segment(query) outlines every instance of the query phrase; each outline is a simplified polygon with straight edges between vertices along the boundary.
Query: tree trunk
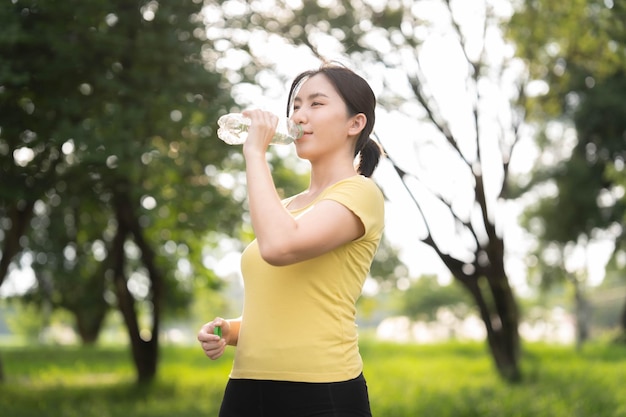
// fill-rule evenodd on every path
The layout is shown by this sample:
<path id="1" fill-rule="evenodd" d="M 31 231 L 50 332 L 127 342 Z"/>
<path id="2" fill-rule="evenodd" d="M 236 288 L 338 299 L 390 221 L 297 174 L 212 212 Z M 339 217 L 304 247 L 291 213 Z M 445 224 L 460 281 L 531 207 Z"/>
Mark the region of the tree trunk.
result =
<path id="1" fill-rule="evenodd" d="M 157 337 L 153 334 L 146 340 L 142 339 L 138 323 L 138 319 L 134 305 L 134 300 L 127 287 L 125 277 L 116 277 L 116 285 L 120 308 L 126 325 L 131 345 L 131 351 L 137 374 L 137 381 L 140 383 L 146 383 L 152 381 L 156 375 L 157 363 Z"/>
<path id="2" fill-rule="evenodd" d="M 103 308 L 93 309 L 78 311 L 74 312 L 77 332 L 81 340 L 84 345 L 92 345 L 97 342 L 106 314 L 108 308 Z"/>
<path id="3" fill-rule="evenodd" d="M 492 232 L 492 238 L 485 249 L 478 248 L 475 254 L 474 262 L 470 264 L 462 261 L 442 252 L 430 236 L 422 241 L 434 249 L 455 278 L 469 291 L 479 308 L 480 314 L 487 331 L 487 342 L 499 375 L 507 382 L 518 382 L 522 377 L 519 362 L 521 351 L 521 341 L 519 335 L 519 313 L 516 301 L 506 273 L 504 267 L 503 257 L 504 251 L 503 241 Z"/>
<path id="4" fill-rule="evenodd" d="M 621 319 L 621 325 L 622 333 L 626 335 L 626 303 L 625 303 L 622 310 Z"/>
<path id="5" fill-rule="evenodd" d="M 28 201 L 23 204 L 15 204 L 9 208 L 9 216 L 11 227 L 5 233 L 2 250 L 0 252 L 2 255 L 0 259 L 0 287 L 8 273 L 9 267 L 14 256 L 18 254 L 21 250 L 20 240 L 25 233 L 33 213 L 33 209 L 35 201 Z"/>
<path id="6" fill-rule="evenodd" d="M 616 338 L 616 342 L 621 343 L 626 343 L 626 302 L 625 302 L 622 308 L 620 320 L 620 331 Z"/>
<path id="7" fill-rule="evenodd" d="M 583 291 L 581 283 L 578 280 L 574 279 L 572 281 L 574 286 L 575 296 L 576 326 L 576 349 L 581 350 L 583 345 L 589 338 L 589 321 L 590 323 L 589 305 Z"/>
<path id="8" fill-rule="evenodd" d="M 8 231 L 5 232 L 5 236 L 3 240 L 3 246 L 0 252 L 0 285 L 1 287 L 8 274 L 9 267 L 13 258 L 21 251 L 20 240 L 28 228 L 30 220 L 32 216 L 34 204 L 34 201 L 27 201 L 24 205 L 14 204 L 9 210 L 9 215 L 11 226 Z M 0 383 L 5 380 L 4 372 L 1 357 L 0 360 Z"/>
<path id="9" fill-rule="evenodd" d="M 144 341 L 141 336 L 138 317 L 135 307 L 135 301 L 127 286 L 127 280 L 124 271 L 125 266 L 124 245 L 128 232 L 122 229 L 122 225 L 118 225 L 118 230 L 113 247 L 115 263 L 114 266 L 114 279 L 119 309 L 123 317 L 125 323 L 131 346 L 131 351 L 137 374 L 137 379 L 139 383 L 143 383 L 150 382 L 156 376 L 156 337 L 153 335 Z"/>
<path id="10" fill-rule="evenodd" d="M 115 264 L 114 269 L 114 277 L 119 306 L 126 324 L 131 344 L 132 355 L 136 368 L 139 383 L 147 383 L 152 381 L 156 375 L 158 360 L 158 337 L 160 325 L 161 303 L 163 291 L 163 279 L 154 261 L 154 253 L 143 237 L 142 230 L 138 220 L 134 214 L 134 210 L 130 198 L 122 192 L 115 195 L 116 215 L 118 222 L 118 230 L 113 246 Z M 142 337 L 134 299 L 128 288 L 124 270 L 125 264 L 124 243 L 129 235 L 133 236 L 142 254 L 141 259 L 148 272 L 151 284 L 150 290 L 151 296 L 152 327 L 149 335 Z"/>
<path id="11" fill-rule="evenodd" d="M 519 320 L 517 306 L 506 277 L 497 280 L 487 279 L 490 291 L 493 296 L 493 303 L 488 303 L 483 292 L 488 289 L 481 289 L 480 278 L 468 280 L 465 276 L 460 280 L 469 290 L 479 308 L 480 314 L 487 331 L 487 342 L 499 375 L 505 380 L 511 382 L 518 382 L 521 378 L 521 372 L 519 366 L 520 353 L 521 349 L 518 328 Z"/>
<path id="12" fill-rule="evenodd" d="M 83 293 L 81 299 L 77 301 L 74 311 L 76 319 L 76 325 L 83 344 L 92 344 L 96 342 L 98 338 L 107 313 L 110 308 L 104 297 L 104 293 L 106 288 L 106 280 L 105 276 L 107 264 L 101 264 L 104 266 L 91 276 L 88 287 L 90 290 Z"/>
<path id="13" fill-rule="evenodd" d="M 127 330 L 131 346 L 131 351 L 137 374 L 137 379 L 139 383 L 144 383 L 152 381 L 156 375 L 157 353 L 156 338 L 153 334 L 146 340 L 142 339 L 137 313 L 135 309 L 135 301 L 127 286 L 127 279 L 122 275 L 115 274 L 115 281 L 119 307 L 126 325 Z"/>

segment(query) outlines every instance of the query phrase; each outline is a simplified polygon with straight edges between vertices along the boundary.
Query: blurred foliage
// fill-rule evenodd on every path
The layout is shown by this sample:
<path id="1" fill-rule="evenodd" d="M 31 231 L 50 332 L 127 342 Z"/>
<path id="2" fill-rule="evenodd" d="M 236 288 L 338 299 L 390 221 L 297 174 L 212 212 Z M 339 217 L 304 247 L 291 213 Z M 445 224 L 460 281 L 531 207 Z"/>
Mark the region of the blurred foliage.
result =
<path id="1" fill-rule="evenodd" d="M 473 305 L 472 298 L 463 288 L 458 282 L 454 281 L 447 285 L 441 285 L 436 276 L 423 276 L 418 279 L 413 281 L 410 286 L 405 292 L 403 296 L 403 313 L 415 320 L 435 321 L 437 317 L 437 311 L 443 307 L 447 307 L 459 317 L 466 317 Z"/>
<path id="2" fill-rule="evenodd" d="M 532 258 L 531 274 L 543 290 L 566 281 L 572 284 L 576 307 L 578 334 L 585 336 L 590 321 L 587 298 L 588 274 L 585 268 L 593 261 L 587 258 L 576 271 L 566 267 L 567 260 L 582 254 L 574 255 L 576 247 L 585 251 L 596 240 L 609 240 L 614 242 L 613 256 L 619 259 L 626 249 L 623 244 L 626 199 L 623 187 L 610 172 L 623 172 L 626 159 L 626 99 L 626 51 L 623 46 L 626 42 L 626 31 L 623 23 L 626 18 L 626 7 L 623 2 L 610 2 L 594 0 L 576 0 L 568 5 L 542 0 L 522 2 L 509 27 L 509 34 L 517 44 L 517 55 L 526 61 L 531 79 L 545 83 L 546 89 L 527 104 L 527 109 L 539 132 L 537 142 L 544 153 L 553 155 L 554 164 L 537 166 L 528 187 L 540 190 L 541 198 L 525 211 L 522 222 L 538 240 Z M 606 269 L 619 268 L 622 276 L 626 262 L 610 262 Z M 621 331 L 626 333 L 626 303 L 621 312 Z M 571 125 L 575 130 L 575 138 L 567 131 Z"/>
<path id="3" fill-rule="evenodd" d="M 190 313 L 218 315 L 217 308 L 229 309 L 224 297 L 211 293 L 223 284 L 210 267 L 229 250 L 238 250 L 253 238 L 246 211 L 243 163 L 239 148 L 226 145 L 215 137 L 215 120 L 223 113 L 238 110 L 232 85 L 257 82 L 268 64 L 252 61 L 234 78 L 214 60 L 225 38 L 210 39 L 212 11 L 229 6 L 217 1 L 142 1 L 132 5 L 120 0 L 70 1 L 59 4 L 48 1 L 15 0 L 0 7 L 0 114 L 4 115 L 0 121 L 0 244 L 0 284 L 17 265 L 33 268 L 38 283 L 21 299 L 30 306 L 23 309 L 40 313 L 40 329 L 58 322 L 56 312 L 70 311 L 83 342 L 94 343 L 101 332 L 110 308 L 120 306 L 120 291 L 114 280 L 122 273 L 132 302 L 131 310 L 139 329 L 128 328 L 131 335 L 158 323 L 162 314 L 174 319 Z M 307 188 L 307 176 L 289 159 L 271 149 L 270 163 L 279 192 L 286 197 Z M 123 261 L 114 256 L 119 245 L 123 245 Z M 232 239 L 228 250 L 222 245 L 227 236 Z M 202 299 L 190 305 L 194 296 Z"/>
<path id="4" fill-rule="evenodd" d="M 547 93 L 539 96 L 535 102 L 536 106 L 529 107 L 532 117 L 544 121 L 559 118 L 564 114 L 574 111 L 578 102 L 569 93 L 588 89 L 593 79 L 600 80 L 626 68 L 625 52 L 622 46 L 626 32 L 623 24 L 626 8 L 622 2 L 598 0 L 572 0 L 566 4 L 547 0 L 526 0 L 517 3 L 518 8 L 507 27 L 507 34 L 515 43 L 517 56 L 522 58 L 527 66 L 531 80 L 541 80 L 546 82 L 549 87 Z"/>
<path id="5" fill-rule="evenodd" d="M 623 190 L 608 174 L 613 166 L 623 170 L 626 157 L 626 123 L 623 116 L 626 111 L 626 52 L 623 47 L 626 37 L 623 22 L 626 17 L 626 7 L 623 3 L 591 0 L 578 0 L 566 6 L 560 3 L 539 0 L 522 2 L 520 9 L 512 18 L 508 33 L 517 44 L 517 54 L 527 63 L 532 79 L 547 83 L 546 93 L 538 95 L 528 109 L 539 128 L 539 143 L 544 150 L 556 156 L 556 164 L 538 166 L 528 187 L 540 187 L 550 183 L 554 191 L 548 193 L 526 212 L 523 222 L 535 236 L 547 243 L 542 246 L 548 248 L 548 241 L 560 244 L 586 242 L 598 237 L 614 236 L 618 248 L 624 231 L 622 226 L 626 201 Z M 574 126 L 577 136 L 573 143 L 565 128 L 555 129 L 553 121 L 560 121 L 564 124 Z M 539 269 L 546 267 L 544 262 Z"/>
<path id="6" fill-rule="evenodd" d="M 115 196 L 122 193 L 128 196 L 149 245 L 157 252 L 157 263 L 166 273 L 168 308 L 173 312 L 189 295 L 183 283 L 193 277 L 217 284 L 214 274 L 202 267 L 203 230 L 231 231 L 241 220 L 228 193 L 207 175 L 206 167 L 228 158 L 227 146 L 216 146 L 210 124 L 230 102 L 220 84 L 220 77 L 207 72 L 200 55 L 204 40 L 197 14 L 199 6 L 191 0 L 159 5 L 151 1 L 134 7 L 124 2 L 105 1 L 56 3 L 46 2 L 15 1 L 9 6 L 3 6 L 0 18 L 4 29 L 0 42 L 2 54 L 0 109 L 3 117 L 0 134 L 0 165 L 3 175 L 1 212 L 11 230 L 10 211 L 32 203 L 30 226 L 21 237 L 5 232 L 5 247 L 11 237 L 20 241 L 23 256 L 29 256 L 39 284 L 28 299 L 40 303 L 45 300 L 74 312 L 78 321 L 93 317 L 85 326 L 97 329 L 107 305 L 107 258 L 117 222 L 114 212 Z M 141 263 L 128 247 L 129 272 L 141 270 Z M 189 272 L 183 276 L 176 265 L 186 258 Z M 2 253 L 5 264 L 10 253 Z M 84 335 L 89 341 L 92 336 L 88 330 Z"/>
<path id="7" fill-rule="evenodd" d="M 616 162 L 622 167 L 626 157 L 625 124 L 623 116 L 626 110 L 624 98 L 626 73 L 626 52 L 623 47 L 626 42 L 626 31 L 622 22 L 626 17 L 626 6 L 620 2 L 607 2 L 596 0 L 577 0 L 567 5 L 548 1 L 539 0 L 522 2 L 521 8 L 513 17 L 509 26 L 509 34 L 516 43 L 518 56 L 524 59 L 529 69 L 531 79 L 546 82 L 547 92 L 536 97 L 535 106 L 530 109 L 536 117 L 546 147 L 553 143 L 555 148 L 572 146 L 566 140 L 565 131 L 553 138 L 548 131 L 553 120 L 573 123 L 578 135 L 569 155 L 565 152 L 555 166 L 539 167 L 532 185 L 554 181 L 558 194 L 544 199 L 536 209 L 537 218 L 549 219 L 539 231 L 548 240 L 563 242 L 575 240 L 582 233 L 589 236 L 594 228 L 606 228 L 623 216 L 623 202 L 606 200 L 614 191 L 613 184 L 606 175 L 608 166 Z"/>

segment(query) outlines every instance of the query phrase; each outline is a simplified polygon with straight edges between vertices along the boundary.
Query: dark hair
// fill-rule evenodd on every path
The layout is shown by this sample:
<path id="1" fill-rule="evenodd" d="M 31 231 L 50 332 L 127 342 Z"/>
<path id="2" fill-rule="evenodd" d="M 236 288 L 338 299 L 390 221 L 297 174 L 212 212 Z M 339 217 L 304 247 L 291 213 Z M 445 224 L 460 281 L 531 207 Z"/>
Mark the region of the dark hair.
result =
<path id="1" fill-rule="evenodd" d="M 294 98 L 301 84 L 314 75 L 323 74 L 333 85 L 346 104 L 350 117 L 362 112 L 366 117 L 367 121 L 357 140 L 354 157 L 359 156 L 359 164 L 356 172 L 369 178 L 377 166 L 383 152 L 379 144 L 370 137 L 375 123 L 375 116 L 376 98 L 370 86 L 364 79 L 348 68 L 336 65 L 325 64 L 316 70 L 305 71 L 297 76 L 292 83 L 288 97 L 287 116 L 289 116 Z"/>

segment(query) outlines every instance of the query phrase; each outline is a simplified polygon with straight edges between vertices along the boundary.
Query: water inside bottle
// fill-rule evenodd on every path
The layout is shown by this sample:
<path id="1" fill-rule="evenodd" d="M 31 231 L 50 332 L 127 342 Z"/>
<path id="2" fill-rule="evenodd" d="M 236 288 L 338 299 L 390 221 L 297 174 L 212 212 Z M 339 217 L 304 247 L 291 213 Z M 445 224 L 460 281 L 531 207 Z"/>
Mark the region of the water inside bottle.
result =
<path id="1" fill-rule="evenodd" d="M 238 113 L 233 113 L 222 116 L 218 120 L 218 137 L 226 143 L 233 145 L 243 144 L 246 141 L 251 120 Z M 291 144 L 293 140 L 301 137 L 303 132 L 302 127 L 288 120 L 280 120 L 277 130 L 270 144 Z"/>
<path id="2" fill-rule="evenodd" d="M 229 144 L 243 144 L 247 138 L 248 134 L 249 122 L 247 125 L 243 119 L 236 117 L 233 115 L 226 115 L 217 120 L 219 128 L 217 132 L 219 138 Z"/>

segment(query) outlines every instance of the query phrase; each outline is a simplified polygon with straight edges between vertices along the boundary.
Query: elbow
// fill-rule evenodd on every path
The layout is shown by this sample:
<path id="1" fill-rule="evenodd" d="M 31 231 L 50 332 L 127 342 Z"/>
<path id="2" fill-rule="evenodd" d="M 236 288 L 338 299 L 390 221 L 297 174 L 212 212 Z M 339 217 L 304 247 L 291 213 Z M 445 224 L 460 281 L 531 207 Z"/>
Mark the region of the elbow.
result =
<path id="1" fill-rule="evenodd" d="M 263 260 L 267 263 L 273 266 L 285 266 L 295 262 L 292 260 L 285 248 L 279 246 L 265 245 L 261 245 L 259 242 L 259 248 L 260 254 Z"/>

